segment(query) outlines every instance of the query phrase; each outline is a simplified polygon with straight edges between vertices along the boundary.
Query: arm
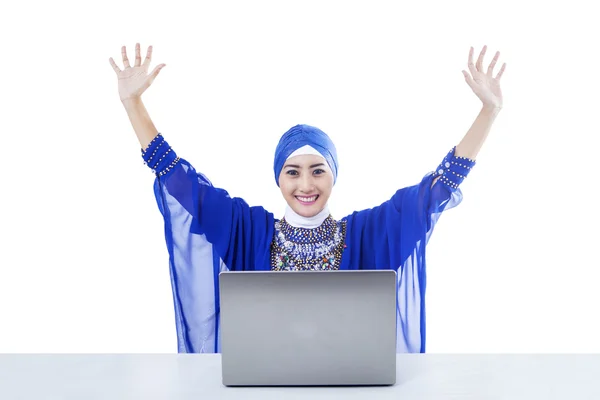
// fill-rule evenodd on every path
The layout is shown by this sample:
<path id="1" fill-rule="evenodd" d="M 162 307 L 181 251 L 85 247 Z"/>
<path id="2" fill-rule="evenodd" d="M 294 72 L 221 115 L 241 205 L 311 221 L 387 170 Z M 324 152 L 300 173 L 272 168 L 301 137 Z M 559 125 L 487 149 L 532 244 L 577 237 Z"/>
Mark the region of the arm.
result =
<path id="1" fill-rule="evenodd" d="M 144 162 L 158 178 L 155 192 L 161 213 L 165 213 L 165 206 L 160 198 L 165 190 L 190 214 L 198 219 L 198 208 L 196 202 L 199 190 L 193 190 L 201 183 L 205 186 L 212 186 L 208 180 L 202 176 L 197 177 L 182 171 L 173 178 L 171 173 L 171 179 L 167 179 L 166 174 L 172 171 L 180 159 L 162 136 L 158 132 L 142 101 L 141 96 L 152 83 L 165 64 L 160 64 L 154 68 L 153 72 L 148 75 L 148 68 L 151 62 L 152 46 L 148 47 L 146 57 L 142 65 L 140 53 L 140 46 L 138 42 L 135 47 L 135 63 L 133 68 L 130 64 L 127 55 L 126 47 L 122 46 L 121 51 L 124 69 L 120 69 L 111 57 L 109 61 L 118 78 L 118 92 L 123 105 L 140 144 Z M 193 169 L 186 161 L 185 163 L 188 171 Z"/>
<path id="2" fill-rule="evenodd" d="M 150 142 L 159 134 L 145 107 L 140 97 L 136 98 L 127 99 L 122 102 L 142 149 L 147 149 Z"/>
<path id="3" fill-rule="evenodd" d="M 475 120 L 463 138 L 456 147 L 455 154 L 457 156 L 475 160 L 489 133 L 492 125 L 500 111 L 500 108 L 495 108 L 483 106 Z"/>
<path id="4" fill-rule="evenodd" d="M 152 73 L 148 74 L 148 68 L 151 62 L 152 50 L 152 46 L 149 46 L 144 63 L 141 63 L 140 46 L 138 42 L 135 48 L 135 63 L 133 67 L 130 66 L 125 46 L 121 48 L 124 70 L 120 69 L 112 58 L 109 59 L 110 64 L 117 75 L 120 100 L 124 106 L 142 149 L 146 149 L 152 140 L 156 137 L 158 133 L 142 101 L 141 96 L 152 83 L 165 64 L 160 64 L 155 67 Z"/>
<path id="5" fill-rule="evenodd" d="M 482 102 L 482 107 L 477 117 L 463 138 L 455 148 L 453 156 L 463 160 L 470 167 L 462 171 L 467 172 L 473 164 L 489 133 L 492 125 L 502 108 L 503 104 L 502 94 L 500 86 L 500 79 L 505 70 L 506 64 L 502 66 L 496 77 L 493 77 L 493 70 L 499 57 L 499 52 L 496 53 L 485 73 L 483 67 L 483 59 L 488 47 L 484 46 L 479 56 L 476 64 L 473 63 L 473 48 L 470 49 L 468 63 L 470 74 L 463 70 L 463 74 L 467 83 Z M 434 180 L 432 186 L 441 177 L 437 176 Z M 459 172 L 463 177 L 467 175 Z"/>
<path id="6" fill-rule="evenodd" d="M 487 137 L 493 123 L 502 108 L 503 104 L 502 94 L 500 86 L 500 80 L 506 67 L 506 63 L 504 63 L 497 75 L 493 78 L 493 70 L 501 53 L 497 52 L 488 67 L 486 72 L 483 71 L 483 59 L 488 46 L 484 46 L 479 56 L 476 64 L 473 64 L 473 48 L 471 47 L 469 54 L 468 66 L 470 74 L 463 70 L 463 74 L 467 83 L 482 102 L 482 109 L 474 122 L 464 137 L 456 148 L 456 156 L 475 159 Z"/>
<path id="7" fill-rule="evenodd" d="M 205 235 L 208 242 L 216 249 L 215 253 L 207 253 L 210 259 L 216 253 L 221 257 L 229 269 L 237 270 L 247 268 L 252 268 L 256 265 L 268 265 L 269 245 L 272 236 L 273 216 L 261 207 L 250 207 L 241 198 L 231 198 L 225 190 L 216 187 L 202 174 L 196 171 L 190 163 L 179 157 L 155 127 L 141 99 L 142 95 L 151 84 L 165 64 L 160 64 L 148 75 L 148 68 L 151 62 L 152 46 L 148 48 L 147 54 L 143 64 L 140 55 L 140 44 L 135 44 L 135 66 L 130 66 L 125 47 L 121 48 L 124 70 L 120 69 L 111 57 L 109 61 L 118 78 L 119 95 L 141 146 L 143 160 L 156 176 L 154 187 L 155 196 L 160 210 L 165 220 L 165 233 L 168 245 L 176 246 L 180 255 L 189 250 L 183 261 L 175 261 L 187 266 L 189 260 L 197 260 L 199 251 L 193 244 L 198 235 Z M 174 250 L 169 246 L 172 257 Z M 261 261 L 255 262 L 255 256 Z"/>

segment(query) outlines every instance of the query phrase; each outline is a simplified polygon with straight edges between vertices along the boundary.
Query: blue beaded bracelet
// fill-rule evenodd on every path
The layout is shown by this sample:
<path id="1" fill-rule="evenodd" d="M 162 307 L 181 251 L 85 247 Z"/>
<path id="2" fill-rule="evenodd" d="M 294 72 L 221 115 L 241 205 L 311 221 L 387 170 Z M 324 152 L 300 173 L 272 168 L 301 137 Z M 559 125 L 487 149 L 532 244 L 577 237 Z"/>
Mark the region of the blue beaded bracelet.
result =
<path id="1" fill-rule="evenodd" d="M 144 155 L 150 151 L 154 148 L 155 148 L 157 144 L 165 140 L 161 133 L 158 133 L 151 141 L 147 146 L 146 149 L 141 149 L 142 155 Z"/>
<path id="2" fill-rule="evenodd" d="M 462 183 L 476 163 L 474 160 L 464 157 L 459 157 L 454 155 L 457 147 L 453 147 L 447 154 L 439 165 L 435 172 L 435 175 L 440 177 L 440 182 L 455 190 Z"/>
<path id="3" fill-rule="evenodd" d="M 153 173 L 155 173 L 157 177 L 163 176 L 175 167 L 179 163 L 180 159 L 175 153 L 175 152 L 161 134 L 159 133 L 150 143 L 145 150 L 142 150 L 142 155 L 144 162 L 144 164 L 151 168 Z"/>
<path id="4" fill-rule="evenodd" d="M 160 177 L 166 174 L 171 170 L 179 163 L 180 159 L 180 157 L 176 157 L 168 166 L 159 172 L 157 174 L 158 177 Z"/>
<path id="5" fill-rule="evenodd" d="M 162 147 L 165 141 L 163 136 L 159 133 L 149 144 L 145 150 L 142 150 L 142 155 L 145 163 L 150 164 L 155 157 L 160 148 Z"/>
<path id="6" fill-rule="evenodd" d="M 158 142 L 144 154 L 143 157 L 145 164 L 151 166 L 156 163 L 161 154 L 168 150 L 168 143 L 163 140 Z"/>

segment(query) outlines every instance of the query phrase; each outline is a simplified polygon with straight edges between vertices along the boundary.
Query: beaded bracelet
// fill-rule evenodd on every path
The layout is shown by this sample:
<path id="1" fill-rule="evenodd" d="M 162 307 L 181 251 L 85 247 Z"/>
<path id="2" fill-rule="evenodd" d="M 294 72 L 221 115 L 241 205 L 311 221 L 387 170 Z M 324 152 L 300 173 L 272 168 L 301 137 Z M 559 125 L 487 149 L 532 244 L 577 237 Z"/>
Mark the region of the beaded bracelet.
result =
<path id="1" fill-rule="evenodd" d="M 147 152 L 143 154 L 144 163 L 147 165 L 152 165 L 153 161 L 154 163 L 157 158 L 157 155 L 163 146 L 168 149 L 168 143 L 165 145 L 166 141 L 163 139 L 156 142 L 150 147 L 148 148 Z"/>
<path id="2" fill-rule="evenodd" d="M 453 147 L 444 158 L 435 171 L 435 175 L 440 176 L 440 182 L 455 190 L 467 176 L 476 163 L 476 161 L 465 157 L 454 156 L 456 147 Z"/>
<path id="3" fill-rule="evenodd" d="M 171 171 L 177 164 L 180 160 L 180 157 L 176 157 L 168 166 L 157 174 L 158 177 L 161 177 Z"/>
<path id="4" fill-rule="evenodd" d="M 158 177 L 162 177 L 174 168 L 179 163 L 180 159 L 175 152 L 161 134 L 159 133 L 150 143 L 145 150 L 142 150 L 142 155 L 144 162 L 144 164 L 151 168 L 152 172 Z"/>
<path id="5" fill-rule="evenodd" d="M 164 139 L 161 133 L 158 133 L 151 141 L 146 147 L 146 149 L 143 149 L 141 150 L 142 154 L 143 155 L 149 151 L 154 145 L 155 147 L 157 143 L 163 141 Z"/>

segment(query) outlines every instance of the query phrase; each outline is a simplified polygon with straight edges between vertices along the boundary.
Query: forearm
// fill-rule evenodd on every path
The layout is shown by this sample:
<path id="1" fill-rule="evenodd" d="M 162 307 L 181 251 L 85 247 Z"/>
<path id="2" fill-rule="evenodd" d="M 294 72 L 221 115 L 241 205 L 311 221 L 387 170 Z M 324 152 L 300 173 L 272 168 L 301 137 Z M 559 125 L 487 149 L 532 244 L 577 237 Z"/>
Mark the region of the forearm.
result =
<path id="1" fill-rule="evenodd" d="M 489 133 L 492 125 L 500 111 L 500 108 L 486 107 L 484 106 L 466 134 L 457 146 L 456 145 L 455 155 L 459 157 L 463 157 L 475 160 Z"/>
<path id="2" fill-rule="evenodd" d="M 147 111 L 140 97 L 122 101 L 130 121 L 135 132 L 142 149 L 146 149 L 152 140 L 157 136 L 158 132 Z"/>

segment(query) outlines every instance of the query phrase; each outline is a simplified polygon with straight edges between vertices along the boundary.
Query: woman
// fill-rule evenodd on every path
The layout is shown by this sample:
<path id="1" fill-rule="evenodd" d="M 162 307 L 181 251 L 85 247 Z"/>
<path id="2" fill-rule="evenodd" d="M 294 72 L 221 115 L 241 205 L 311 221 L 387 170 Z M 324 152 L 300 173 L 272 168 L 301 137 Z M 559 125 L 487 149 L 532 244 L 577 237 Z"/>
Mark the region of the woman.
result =
<path id="1" fill-rule="evenodd" d="M 142 64 L 139 44 L 135 44 L 135 66 L 130 66 L 125 47 L 122 47 L 123 71 L 111 57 L 110 62 L 118 77 L 119 94 L 140 143 L 144 160 L 156 175 L 154 193 L 164 220 L 174 299 L 179 352 L 220 353 L 218 273 L 224 270 L 267 270 L 394 269 L 398 272 L 397 352 L 425 352 L 425 248 L 433 228 L 441 212 L 460 203 L 462 196 L 458 186 L 470 171 L 495 119 L 502 107 L 502 97 L 499 82 L 505 68 L 505 63 L 495 78 L 492 73 L 500 53 L 495 55 L 487 70 L 483 70 L 484 47 L 474 65 L 472 47 L 469 53 L 468 72 L 463 71 L 466 82 L 482 102 L 482 109 L 464 138 L 443 159 L 434 172 L 426 175 L 419 184 L 398 190 L 391 199 L 374 208 L 355 212 L 337 221 L 329 214 L 327 202 L 337 176 L 337 154 L 331 139 L 318 128 L 298 124 L 283 135 L 277 147 L 274 162 L 275 179 L 289 207 L 281 221 L 261 207 L 249 207 L 241 198 L 231 198 L 225 190 L 214 187 L 205 176 L 195 171 L 191 164 L 178 156 L 156 129 L 140 98 L 166 64 L 160 64 L 148 75 L 152 52 L 151 45 Z"/>

